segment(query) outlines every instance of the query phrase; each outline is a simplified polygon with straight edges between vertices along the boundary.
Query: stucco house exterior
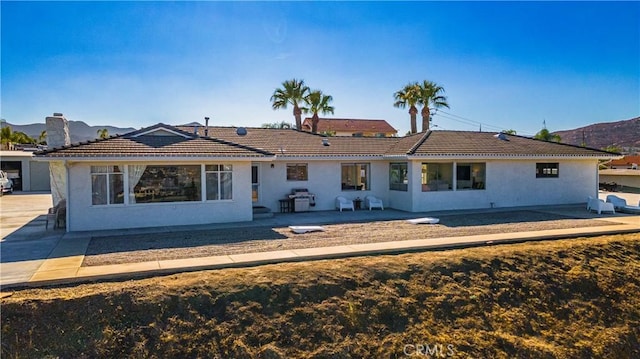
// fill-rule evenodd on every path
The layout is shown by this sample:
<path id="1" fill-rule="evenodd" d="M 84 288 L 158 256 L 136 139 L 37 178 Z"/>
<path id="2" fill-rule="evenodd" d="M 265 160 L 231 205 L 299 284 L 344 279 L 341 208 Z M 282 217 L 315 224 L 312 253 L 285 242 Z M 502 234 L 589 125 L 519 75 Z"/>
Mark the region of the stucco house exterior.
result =
<path id="1" fill-rule="evenodd" d="M 334 210 L 337 195 L 353 199 L 373 195 L 383 200 L 385 207 L 412 212 L 441 210 L 583 203 L 588 196 L 598 196 L 598 161 L 618 156 L 604 151 L 536 140 L 520 136 L 479 132 L 445 131 L 429 131 L 404 137 L 327 137 L 291 129 L 210 127 L 205 137 L 203 127 L 175 126 L 159 124 L 127 134 L 48 150 L 37 155 L 40 160 L 54 162 L 66 170 L 67 230 L 71 231 L 252 221 L 253 206 L 264 206 L 278 213 L 281 201 L 297 188 L 304 188 L 315 195 L 315 204 L 310 211 Z"/>

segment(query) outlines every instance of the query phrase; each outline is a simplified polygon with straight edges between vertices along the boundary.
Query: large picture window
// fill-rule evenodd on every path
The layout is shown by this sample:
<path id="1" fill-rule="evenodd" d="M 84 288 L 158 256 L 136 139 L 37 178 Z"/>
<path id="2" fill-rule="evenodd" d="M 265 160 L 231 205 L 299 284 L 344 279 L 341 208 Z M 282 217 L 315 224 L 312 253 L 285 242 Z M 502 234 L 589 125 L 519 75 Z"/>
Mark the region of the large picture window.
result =
<path id="1" fill-rule="evenodd" d="M 422 163 L 421 173 L 422 191 L 445 191 L 452 190 L 453 180 L 453 163 Z"/>
<path id="2" fill-rule="evenodd" d="M 399 191 L 408 191 L 408 165 L 405 161 L 404 163 L 390 163 L 389 180 L 389 189 Z"/>
<path id="3" fill-rule="evenodd" d="M 352 163 L 346 164 L 346 163 L 341 165 L 341 190 L 370 190 L 370 167 L 368 163 Z"/>
<path id="4" fill-rule="evenodd" d="M 555 178 L 559 177 L 559 163 L 537 163 L 536 166 L 536 177 L 539 178 Z"/>
<path id="5" fill-rule="evenodd" d="M 485 189 L 486 167 L 486 163 L 458 163 L 456 173 L 456 189 L 461 190 L 469 189 L 476 190 Z"/>
<path id="6" fill-rule="evenodd" d="M 287 181 L 308 181 L 308 169 L 306 163 L 299 163 L 295 164 L 286 164 L 287 174 Z"/>
<path id="7" fill-rule="evenodd" d="M 124 203 L 124 196 L 123 173 L 122 166 L 91 166 L 92 196 L 92 204 L 97 205 L 120 204 Z"/>
<path id="8" fill-rule="evenodd" d="M 130 203 L 174 202 L 197 201 L 201 200 L 201 165 L 183 165 L 143 166 L 130 165 L 129 170 Z"/>
<path id="9" fill-rule="evenodd" d="M 232 200 L 232 165 L 227 165 L 221 164 L 219 165 L 206 165 L 205 169 L 206 175 L 206 186 L 207 200 Z"/>

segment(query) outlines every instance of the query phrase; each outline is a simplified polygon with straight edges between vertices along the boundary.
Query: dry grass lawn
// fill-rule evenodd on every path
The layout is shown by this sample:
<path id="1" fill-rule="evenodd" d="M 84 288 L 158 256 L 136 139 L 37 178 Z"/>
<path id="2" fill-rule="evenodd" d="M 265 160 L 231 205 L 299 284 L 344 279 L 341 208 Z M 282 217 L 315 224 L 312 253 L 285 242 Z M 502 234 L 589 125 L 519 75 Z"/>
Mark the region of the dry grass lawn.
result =
<path id="1" fill-rule="evenodd" d="M 640 351 L 640 236 L 636 234 L 505 245 L 444 251 L 272 265 L 249 268 L 206 271 L 134 280 L 17 291 L 2 300 L 2 358 L 169 358 L 402 358 L 414 353 L 428 345 L 432 353 L 464 358 L 639 358 Z"/>

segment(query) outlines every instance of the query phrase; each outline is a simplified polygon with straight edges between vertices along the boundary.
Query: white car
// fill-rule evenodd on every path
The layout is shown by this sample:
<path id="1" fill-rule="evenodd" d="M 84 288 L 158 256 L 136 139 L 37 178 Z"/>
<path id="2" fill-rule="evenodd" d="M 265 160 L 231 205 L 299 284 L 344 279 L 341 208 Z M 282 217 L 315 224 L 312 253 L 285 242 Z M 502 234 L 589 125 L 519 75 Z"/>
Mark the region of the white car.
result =
<path id="1" fill-rule="evenodd" d="M 6 172 L 2 171 L 0 171 L 0 195 L 6 193 L 12 193 L 13 191 L 13 181 L 9 178 L 8 177 Z"/>

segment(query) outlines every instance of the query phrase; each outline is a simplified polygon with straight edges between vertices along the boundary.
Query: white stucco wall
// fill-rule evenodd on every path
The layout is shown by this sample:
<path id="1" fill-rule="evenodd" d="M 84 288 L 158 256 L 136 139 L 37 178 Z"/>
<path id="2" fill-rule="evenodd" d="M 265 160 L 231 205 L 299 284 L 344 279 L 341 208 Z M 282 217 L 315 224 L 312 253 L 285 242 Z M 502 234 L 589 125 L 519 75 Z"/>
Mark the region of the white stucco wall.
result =
<path id="1" fill-rule="evenodd" d="M 587 196 L 597 196 L 597 160 L 546 159 L 544 160 L 496 160 L 486 161 L 486 188 L 482 190 L 466 190 L 431 192 L 422 192 L 421 188 L 411 187 L 415 192 L 415 199 L 412 210 L 417 212 L 424 211 L 466 209 L 490 208 L 492 201 L 495 207 L 509 207 L 539 205 L 573 204 L 586 202 Z M 559 162 L 559 178 L 536 178 L 536 165 L 540 162 Z M 420 176 L 413 174 L 414 183 L 420 181 Z"/>
<path id="2" fill-rule="evenodd" d="M 92 205 L 90 163 L 71 163 L 69 169 L 69 181 L 68 216 L 67 231 L 76 231 L 169 226 L 248 221 L 252 221 L 251 188 L 250 162 L 224 162 L 233 164 L 233 199 L 228 201 L 173 202 L 169 203 L 156 203 L 109 205 Z M 186 164 L 192 165 L 196 163 L 157 163 L 157 165 Z"/>
<path id="3" fill-rule="evenodd" d="M 312 193 L 316 194 L 316 207 L 311 207 L 311 211 L 330 210 L 335 209 L 335 198 L 340 195 L 349 199 L 362 198 L 370 194 L 381 198 L 386 205 L 389 201 L 388 192 L 388 163 L 380 161 L 358 160 L 357 163 L 370 163 L 370 190 L 362 191 L 342 191 L 341 186 L 341 163 L 354 163 L 354 161 L 344 161 L 340 160 L 330 161 L 306 161 L 302 159 L 284 160 L 260 164 L 260 199 L 259 204 L 269 208 L 274 212 L 279 212 L 279 200 L 287 197 L 293 188 L 306 188 Z M 308 181 L 286 181 L 286 167 L 287 163 L 308 163 Z"/>

